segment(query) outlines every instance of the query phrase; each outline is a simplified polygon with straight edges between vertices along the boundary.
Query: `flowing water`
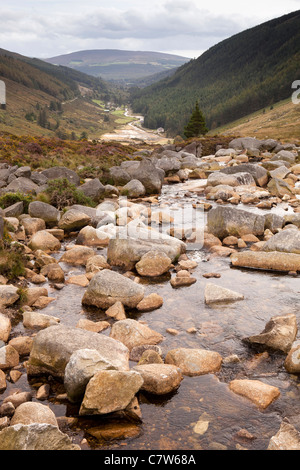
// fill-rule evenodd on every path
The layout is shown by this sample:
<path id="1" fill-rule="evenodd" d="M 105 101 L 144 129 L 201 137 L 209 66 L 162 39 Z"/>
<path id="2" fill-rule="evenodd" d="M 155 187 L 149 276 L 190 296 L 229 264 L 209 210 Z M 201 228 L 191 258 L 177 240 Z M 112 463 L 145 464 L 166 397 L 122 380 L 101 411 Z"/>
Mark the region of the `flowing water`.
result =
<path id="1" fill-rule="evenodd" d="M 163 297 L 164 303 L 160 309 L 147 313 L 128 312 L 128 317 L 145 321 L 150 327 L 164 335 L 164 340 L 160 345 L 164 354 L 171 349 L 180 347 L 209 349 L 219 352 L 223 358 L 234 355 L 238 356 L 239 362 L 223 363 L 220 373 L 194 377 L 185 377 L 175 393 L 160 398 L 140 391 L 138 395 L 142 416 L 141 422 L 131 422 L 126 419 L 111 416 L 87 418 L 78 418 L 78 408 L 56 400 L 56 394 L 65 390 L 54 382 L 50 382 L 52 393 L 48 402 L 58 418 L 62 431 L 70 435 L 75 443 L 81 444 L 81 449 L 148 450 L 187 450 L 238 449 L 263 450 L 267 448 L 270 438 L 279 430 L 282 420 L 286 417 L 300 430 L 300 405 L 299 378 L 287 373 L 284 368 L 285 355 L 278 353 L 260 353 L 248 347 L 242 340 L 246 336 L 260 333 L 272 316 L 294 313 L 300 321 L 300 287 L 299 278 L 283 274 L 232 268 L 228 257 L 211 257 L 203 250 L 188 251 L 189 258 L 197 261 L 198 265 L 192 274 L 198 281 L 191 286 L 174 289 L 170 286 L 170 275 L 151 281 L 142 280 L 146 295 L 155 291 Z M 62 291 L 55 290 L 48 286 L 49 295 L 57 299 L 40 312 L 58 317 L 63 324 L 75 326 L 81 317 L 95 321 L 108 320 L 103 311 L 91 308 L 83 308 L 81 301 L 85 288 L 66 284 Z M 261 411 L 250 401 L 231 392 L 227 383 L 236 378 L 246 378 L 257 379 L 279 388 L 281 396 L 265 410 Z M 244 294 L 244 301 L 216 306 L 207 306 L 204 301 L 204 288 L 209 281 Z M 160 198 L 162 205 L 176 210 L 184 204 L 199 199 L 196 193 L 186 193 L 191 183 L 165 187 Z M 3 398 L 16 389 L 35 390 L 38 384 L 32 382 L 28 383 L 24 367 L 24 374 L 16 384 L 9 384 Z M 13 336 L 27 333 L 20 318 L 14 322 Z M 73 274 L 83 272 L 83 269 L 62 265 L 63 269 Z M 205 279 L 202 274 L 211 272 L 218 273 L 222 276 L 217 279 Z M 118 438 L 109 440 L 103 431 L 117 432 Z M 167 328 L 177 329 L 178 335 L 172 335 L 166 332 Z M 248 430 L 248 437 L 241 435 L 240 430 Z M 195 328 L 196 332 L 192 334 L 186 331 L 190 328 Z M 199 216 L 204 223 L 205 215 L 199 211 Z M 109 329 L 100 334 L 109 334 Z M 98 252 L 105 254 L 105 249 Z"/>

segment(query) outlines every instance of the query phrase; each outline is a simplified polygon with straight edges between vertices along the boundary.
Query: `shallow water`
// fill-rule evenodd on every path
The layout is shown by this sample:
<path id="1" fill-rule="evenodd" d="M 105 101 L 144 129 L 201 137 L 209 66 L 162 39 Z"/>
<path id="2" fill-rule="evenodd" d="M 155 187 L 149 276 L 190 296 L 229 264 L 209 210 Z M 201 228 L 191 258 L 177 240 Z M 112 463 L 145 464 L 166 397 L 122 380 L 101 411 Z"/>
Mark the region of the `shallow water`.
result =
<path id="1" fill-rule="evenodd" d="M 53 392 L 49 404 L 58 418 L 62 430 L 68 433 L 76 443 L 81 443 L 82 449 L 155 450 L 187 450 L 238 449 L 263 450 L 267 448 L 270 438 L 277 432 L 284 417 L 288 417 L 293 425 L 300 431 L 300 404 L 299 379 L 287 373 L 283 366 L 285 355 L 278 353 L 261 354 L 242 343 L 244 337 L 261 332 L 271 317 L 294 312 L 300 321 L 300 278 L 276 273 L 269 273 L 231 267 L 229 258 L 209 257 L 209 253 L 200 250 L 188 251 L 188 256 L 199 263 L 192 275 L 198 280 L 193 286 L 172 289 L 169 275 L 151 282 L 143 280 L 146 295 L 155 291 L 164 298 L 164 305 L 156 311 L 141 314 L 134 311 L 128 312 L 129 317 L 145 321 L 153 329 L 163 334 L 164 340 L 160 345 L 164 354 L 169 350 L 177 347 L 202 348 L 219 352 L 223 358 L 235 354 L 241 361 L 237 363 L 223 364 L 218 374 L 184 378 L 176 393 L 163 397 L 157 397 L 142 392 L 138 394 L 142 415 L 142 423 L 131 423 L 130 437 L 106 441 L 96 433 L 115 423 L 115 417 L 79 418 L 75 423 L 69 418 L 78 418 L 78 409 L 66 403 L 58 403 L 54 397 L 60 386 L 51 382 Z M 66 284 L 61 291 L 49 288 L 49 295 L 57 299 L 40 312 L 58 317 L 63 324 L 75 326 L 81 317 L 96 321 L 108 319 L 100 309 L 85 308 L 80 304 L 85 288 Z M 261 411 L 247 399 L 238 396 L 229 390 L 228 382 L 237 378 L 254 378 L 279 388 L 281 396 L 265 410 Z M 243 301 L 211 307 L 204 303 L 204 289 L 208 281 L 241 292 L 246 297 Z M 165 186 L 160 200 L 175 209 L 185 203 L 202 198 L 196 195 L 184 196 L 186 185 Z M 10 384 L 3 397 L 7 396 L 13 389 L 32 390 L 35 383 L 27 383 L 25 368 L 24 374 L 16 384 Z M 13 336 L 28 334 L 19 318 L 14 325 Z M 205 279 L 202 275 L 209 272 L 220 273 L 220 279 Z M 244 428 L 252 435 L 252 439 L 239 437 L 238 432 Z M 84 272 L 82 268 L 62 266 L 64 270 L 74 273 Z M 166 332 L 167 327 L 178 330 L 178 335 L 174 336 Z M 204 223 L 206 214 L 199 211 L 198 216 Z M 186 331 L 193 326 L 197 333 L 191 334 Z M 116 423 L 125 423 L 124 417 Z M 106 249 L 97 252 L 105 255 Z M 109 329 L 101 333 L 109 335 Z M 285 211 L 279 207 L 276 211 Z"/>

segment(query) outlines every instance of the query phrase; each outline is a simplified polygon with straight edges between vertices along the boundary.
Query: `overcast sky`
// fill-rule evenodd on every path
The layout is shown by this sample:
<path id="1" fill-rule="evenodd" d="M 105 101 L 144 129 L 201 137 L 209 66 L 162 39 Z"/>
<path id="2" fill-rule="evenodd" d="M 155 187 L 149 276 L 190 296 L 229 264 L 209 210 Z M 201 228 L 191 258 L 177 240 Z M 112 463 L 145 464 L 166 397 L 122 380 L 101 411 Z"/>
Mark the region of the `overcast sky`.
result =
<path id="1" fill-rule="evenodd" d="M 10 0 L 5 2 L 0 0 L 1 11 L 0 22 L 0 47 L 15 52 L 31 57 L 48 58 L 58 55 L 86 49 L 116 49 L 165 52 L 176 54 L 191 58 L 196 57 L 215 44 L 239 32 L 290 12 L 300 9 L 300 0 L 249 0 L 245 1 L 237 0 L 111 0 Z"/>

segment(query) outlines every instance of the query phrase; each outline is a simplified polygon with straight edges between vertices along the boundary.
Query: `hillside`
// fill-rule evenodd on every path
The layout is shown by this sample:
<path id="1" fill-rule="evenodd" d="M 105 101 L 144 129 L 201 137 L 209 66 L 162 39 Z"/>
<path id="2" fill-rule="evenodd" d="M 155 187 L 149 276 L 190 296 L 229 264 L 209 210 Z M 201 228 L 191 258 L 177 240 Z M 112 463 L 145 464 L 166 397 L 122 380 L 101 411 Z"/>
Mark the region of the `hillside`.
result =
<path id="1" fill-rule="evenodd" d="M 261 109 L 292 96 L 291 86 L 294 80 L 300 79 L 300 10 L 290 14 L 247 30 L 221 42 L 207 51 L 196 60 L 192 60 L 178 69 L 174 75 L 141 90 L 133 89 L 131 99 L 133 111 L 145 115 L 145 127 L 152 128 L 164 127 L 170 136 L 182 133 L 197 99 L 205 115 L 209 129 L 214 129 Z"/>
<path id="2" fill-rule="evenodd" d="M 4 80 L 6 87 L 6 110 L 0 110 L 0 130 L 18 135 L 27 134 L 43 136 L 56 136 L 62 138 L 79 138 L 83 135 L 98 139 L 102 133 L 110 131 L 119 124 L 115 122 L 119 117 L 105 111 L 107 103 L 121 104 L 123 97 L 121 91 L 104 82 L 103 80 L 63 66 L 58 67 L 37 59 L 33 59 L 0 49 L 0 80 Z"/>
<path id="3" fill-rule="evenodd" d="M 86 51 L 80 51 L 47 59 L 45 60 L 52 64 L 66 66 L 93 76 L 102 77 L 104 80 L 113 81 L 126 85 L 134 85 L 136 81 L 156 74 L 174 69 L 189 61 L 188 58 L 175 55 L 155 52 L 141 51 L 111 50 L 88 50 Z"/>
<path id="4" fill-rule="evenodd" d="M 231 123 L 211 131 L 209 134 L 227 136 L 225 135 L 246 136 L 244 135 L 251 136 L 264 140 L 262 139 L 270 138 L 284 142 L 299 142 L 300 114 L 300 105 L 294 105 L 290 98 L 289 99 L 281 101 L 270 107 L 261 109 L 258 111 Z"/>

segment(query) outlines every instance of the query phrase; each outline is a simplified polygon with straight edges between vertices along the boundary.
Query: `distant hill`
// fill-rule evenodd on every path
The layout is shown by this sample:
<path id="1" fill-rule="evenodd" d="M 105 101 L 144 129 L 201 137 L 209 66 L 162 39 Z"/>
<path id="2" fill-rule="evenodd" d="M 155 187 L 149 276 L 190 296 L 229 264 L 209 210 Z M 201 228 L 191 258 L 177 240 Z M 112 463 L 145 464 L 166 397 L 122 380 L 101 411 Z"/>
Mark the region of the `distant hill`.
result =
<path id="1" fill-rule="evenodd" d="M 138 51 L 112 50 L 92 50 L 80 51 L 51 58 L 45 60 L 52 64 L 66 66 L 93 76 L 102 77 L 104 80 L 113 81 L 127 85 L 134 85 L 137 80 L 163 72 L 177 68 L 190 60 L 190 59 L 176 55 L 144 51 Z"/>
<path id="2" fill-rule="evenodd" d="M 119 116 L 109 118 L 105 112 L 106 104 L 110 102 L 118 104 L 122 101 L 122 92 L 103 80 L 63 66 L 56 66 L 40 60 L 29 58 L 0 48 L 0 80 L 5 81 L 7 97 L 5 110 L 0 109 L 0 131 L 5 131 L 19 135 L 24 134 L 66 137 L 79 137 L 84 133 L 91 137 L 99 137 L 102 132 L 111 131 L 114 127 L 114 122 Z"/>
<path id="3" fill-rule="evenodd" d="M 300 10 L 284 16 L 267 22 L 238 34 L 214 46 L 198 58 L 180 67 L 173 75 L 141 90 L 133 89 L 131 99 L 131 104 L 134 112 L 145 115 L 145 126 L 149 128 L 164 127 L 167 131 L 169 136 L 181 135 L 195 105 L 196 99 L 200 101 L 200 106 L 205 115 L 209 129 L 214 129 L 292 96 L 291 86 L 294 80 L 300 80 Z"/>

